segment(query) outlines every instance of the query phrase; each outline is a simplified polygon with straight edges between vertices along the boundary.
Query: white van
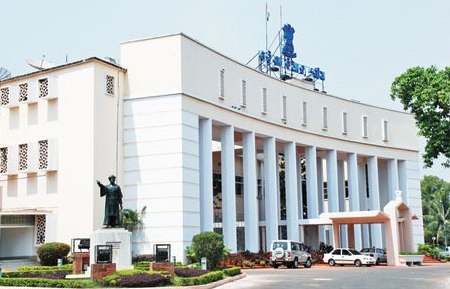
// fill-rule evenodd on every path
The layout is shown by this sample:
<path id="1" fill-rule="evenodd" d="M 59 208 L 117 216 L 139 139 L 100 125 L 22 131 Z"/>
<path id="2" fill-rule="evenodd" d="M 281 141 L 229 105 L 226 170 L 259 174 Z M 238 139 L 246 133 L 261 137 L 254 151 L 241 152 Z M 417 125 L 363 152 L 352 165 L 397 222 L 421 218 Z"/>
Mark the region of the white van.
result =
<path id="1" fill-rule="evenodd" d="M 295 241 L 289 240 L 272 240 L 270 247 L 270 258 L 271 264 L 273 268 L 278 268 L 278 266 L 283 265 L 287 266 L 289 268 L 297 268 L 299 264 L 303 264 L 304 268 L 310 268 L 312 265 L 312 259 L 310 254 L 305 250 L 305 246 L 301 243 Z"/>

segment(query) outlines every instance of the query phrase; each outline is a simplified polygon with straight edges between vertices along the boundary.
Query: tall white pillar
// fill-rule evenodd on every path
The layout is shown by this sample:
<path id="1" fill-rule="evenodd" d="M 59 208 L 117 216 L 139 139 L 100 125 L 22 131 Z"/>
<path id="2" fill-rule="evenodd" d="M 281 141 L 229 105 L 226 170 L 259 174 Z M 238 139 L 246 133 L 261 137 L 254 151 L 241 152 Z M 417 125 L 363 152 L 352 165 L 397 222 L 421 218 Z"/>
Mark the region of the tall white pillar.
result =
<path id="1" fill-rule="evenodd" d="M 380 210 L 380 201 L 378 169 L 378 160 L 376 156 L 368 157 L 368 171 L 369 177 L 368 175 L 369 185 L 369 208 L 372 210 Z M 381 224 L 371 224 L 371 229 L 372 245 L 378 248 L 382 248 L 382 239 Z"/>
<path id="2" fill-rule="evenodd" d="M 212 160 L 212 119 L 200 119 L 199 124 L 199 154 L 200 158 L 199 162 L 200 178 L 200 226 L 202 232 L 209 231 L 213 231 L 214 214 L 213 213 L 213 182 L 212 175 L 213 177 Z"/>
<path id="3" fill-rule="evenodd" d="M 396 193 L 394 193 L 400 189 L 399 184 L 399 173 L 397 159 L 391 159 L 389 160 L 388 161 L 388 170 L 389 178 L 388 176 L 389 182 L 389 200 L 395 200 L 396 198 Z"/>
<path id="4" fill-rule="evenodd" d="M 221 130 L 221 150 L 222 148 L 221 157 L 222 189 L 222 222 L 224 241 L 224 245 L 233 252 L 237 252 L 236 218 L 236 199 L 235 176 L 235 161 L 234 138 L 234 128 L 231 126 L 223 126 Z"/>
<path id="5" fill-rule="evenodd" d="M 338 201 L 339 207 L 338 211 L 340 212 L 344 212 L 346 211 L 345 200 L 345 168 L 344 161 L 342 160 L 337 160 L 337 169 L 338 191 Z M 348 234 L 347 225 L 343 224 L 339 226 L 340 230 L 340 234 L 339 234 L 341 239 L 340 242 L 342 247 L 348 247 Z"/>
<path id="6" fill-rule="evenodd" d="M 349 207 L 350 211 L 360 211 L 360 202 L 359 181 L 358 174 L 357 153 L 347 153 L 347 170 L 348 180 L 349 202 Z M 354 243 L 355 249 L 359 250 L 362 249 L 361 230 L 361 225 L 354 225 Z"/>
<path id="7" fill-rule="evenodd" d="M 256 151 L 255 140 L 255 132 L 243 133 L 243 157 L 244 191 L 244 209 L 245 231 L 245 249 L 252 252 L 259 252 L 259 227 L 257 189 L 258 191 L 257 182 Z"/>
<path id="8" fill-rule="evenodd" d="M 298 209 L 298 213 L 299 219 L 303 219 L 304 218 L 303 211 L 303 202 L 302 197 L 303 193 L 302 176 L 302 155 L 298 155 L 297 158 L 297 189 Z"/>
<path id="9" fill-rule="evenodd" d="M 402 192 L 402 199 L 404 203 L 408 204 L 408 200 L 407 183 L 407 172 L 406 161 L 402 160 L 399 160 L 398 163 L 399 184 L 399 188 Z"/>
<path id="10" fill-rule="evenodd" d="M 298 207 L 297 184 L 297 169 L 296 150 L 296 146 L 294 142 L 290 142 L 285 144 L 284 150 L 285 158 L 285 186 L 286 190 L 287 226 L 287 233 L 288 239 L 299 240 L 299 226 L 298 222 L 299 218 L 298 213 Z"/>
<path id="11" fill-rule="evenodd" d="M 266 234 L 266 245 L 268 249 L 271 241 L 278 239 L 278 203 L 277 170 L 278 162 L 277 164 L 276 143 L 275 138 L 269 137 L 264 140 L 264 174 L 265 196 L 265 212 Z"/>
<path id="12" fill-rule="evenodd" d="M 311 146 L 306 148 L 306 175 L 307 197 L 307 213 L 308 219 L 318 218 L 319 214 L 318 200 L 317 177 L 316 146 Z"/>
<path id="13" fill-rule="evenodd" d="M 328 203 L 328 208 L 329 212 L 339 212 L 338 188 L 338 184 L 337 161 L 337 150 L 328 150 L 326 158 L 327 162 L 327 181 Z"/>
<path id="14" fill-rule="evenodd" d="M 321 156 L 317 156 L 316 161 L 317 183 L 317 193 L 318 205 L 318 216 L 319 218 L 320 214 L 325 212 L 324 205 L 324 183 L 323 164 L 323 160 Z M 323 242 L 329 244 L 331 244 L 327 241 L 326 232 L 326 227 L 328 226 L 323 225 L 319 225 L 318 228 L 318 238 L 319 242 Z"/>

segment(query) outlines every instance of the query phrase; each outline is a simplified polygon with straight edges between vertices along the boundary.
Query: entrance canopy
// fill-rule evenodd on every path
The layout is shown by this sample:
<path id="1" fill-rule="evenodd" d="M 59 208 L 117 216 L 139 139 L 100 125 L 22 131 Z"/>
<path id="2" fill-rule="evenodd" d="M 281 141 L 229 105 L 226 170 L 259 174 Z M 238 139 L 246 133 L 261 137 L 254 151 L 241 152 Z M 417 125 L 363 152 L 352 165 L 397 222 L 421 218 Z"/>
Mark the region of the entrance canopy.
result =
<path id="1" fill-rule="evenodd" d="M 374 210 L 372 211 L 362 211 L 342 212 L 326 213 L 322 213 L 320 216 L 321 219 L 330 219 L 329 223 L 341 225 L 339 224 L 365 224 L 380 223 L 384 223 L 389 220 L 389 216 L 382 211 L 378 210 Z"/>

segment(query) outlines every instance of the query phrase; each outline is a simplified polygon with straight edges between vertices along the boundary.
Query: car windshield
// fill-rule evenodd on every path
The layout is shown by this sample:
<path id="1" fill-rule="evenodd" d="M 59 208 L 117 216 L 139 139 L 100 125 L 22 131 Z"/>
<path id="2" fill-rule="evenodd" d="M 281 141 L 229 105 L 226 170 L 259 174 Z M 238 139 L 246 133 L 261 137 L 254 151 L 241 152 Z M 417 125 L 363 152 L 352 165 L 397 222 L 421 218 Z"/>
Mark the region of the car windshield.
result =
<path id="1" fill-rule="evenodd" d="M 373 253 L 375 249 L 371 248 L 365 248 L 360 251 L 363 253 L 370 253 L 368 252 Z"/>
<path id="2" fill-rule="evenodd" d="M 287 242 L 274 242 L 273 245 L 273 250 L 278 249 L 276 248 L 281 248 L 285 250 L 287 250 Z"/>
<path id="3" fill-rule="evenodd" d="M 360 255 L 362 254 L 358 251 L 349 249 L 351 250 L 348 250 L 354 255 Z"/>

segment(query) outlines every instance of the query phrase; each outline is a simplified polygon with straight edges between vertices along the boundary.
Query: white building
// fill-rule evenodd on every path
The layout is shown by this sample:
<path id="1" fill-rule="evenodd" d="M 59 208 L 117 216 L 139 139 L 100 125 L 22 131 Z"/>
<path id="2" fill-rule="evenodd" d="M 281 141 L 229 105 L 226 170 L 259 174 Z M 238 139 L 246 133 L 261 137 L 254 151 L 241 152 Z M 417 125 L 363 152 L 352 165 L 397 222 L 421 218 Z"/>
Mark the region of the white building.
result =
<path id="1" fill-rule="evenodd" d="M 121 67 L 93 58 L 13 78 L 0 82 L 1 99 L 0 124 L 0 258 L 35 255 L 35 245 L 43 242 L 58 241 L 69 243 L 72 238 L 87 237 L 102 225 L 104 200 L 100 198 L 95 179 L 106 182 L 107 176 L 114 172 L 124 194 L 124 208 L 138 209 L 147 206 L 144 223 L 133 236 L 133 253 L 153 253 L 153 244 L 172 244 L 172 254 L 180 259 L 195 233 L 214 230 L 223 233 L 226 246 L 233 251 L 265 249 L 272 239 L 287 238 L 299 240 L 316 248 L 321 242 L 332 243 L 332 229 L 318 217 L 324 212 L 380 210 L 401 190 L 405 201 L 418 218 L 413 224 L 414 244 L 423 243 L 423 236 L 419 168 L 418 140 L 412 115 L 347 100 L 314 90 L 310 82 L 295 80 L 281 81 L 239 63 L 182 34 L 127 42 L 121 45 Z M 383 225 L 356 225 L 354 247 L 384 246 Z"/>

